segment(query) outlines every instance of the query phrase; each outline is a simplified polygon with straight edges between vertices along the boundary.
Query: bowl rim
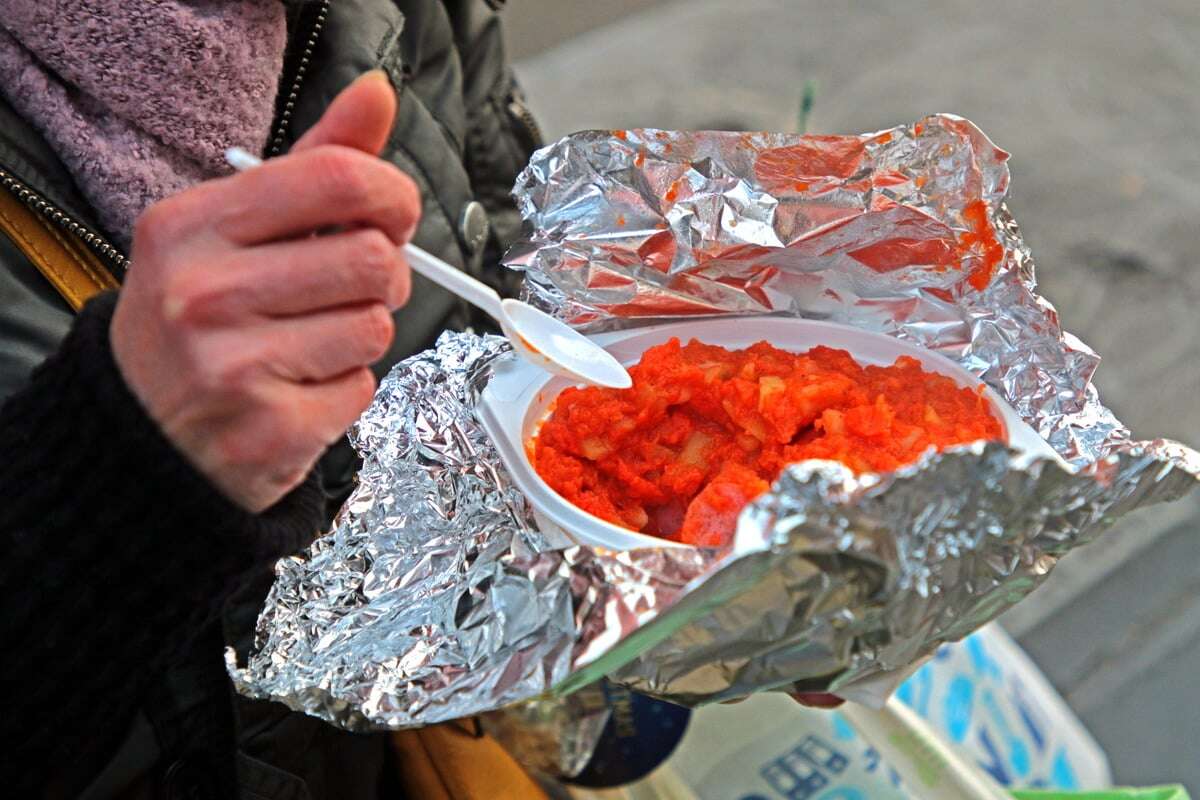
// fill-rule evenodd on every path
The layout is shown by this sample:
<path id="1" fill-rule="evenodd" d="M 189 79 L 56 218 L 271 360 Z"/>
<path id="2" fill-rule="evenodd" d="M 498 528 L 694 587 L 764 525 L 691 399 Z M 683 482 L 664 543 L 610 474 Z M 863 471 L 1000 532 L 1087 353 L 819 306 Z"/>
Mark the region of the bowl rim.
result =
<path id="1" fill-rule="evenodd" d="M 895 337 L 841 323 L 773 315 L 692 318 L 590 336 L 625 365 L 636 363 L 646 349 L 676 336 L 685 342 L 694 338 L 736 350 L 765 339 L 778 348 L 798 353 L 821 344 L 847 350 L 860 363 L 891 363 L 902 354 L 918 358 L 923 368 L 952 378 L 960 385 L 981 388 L 1004 428 L 1004 443 L 1033 457 L 1052 458 L 1063 464 L 1061 457 L 1024 421 L 1000 394 L 948 356 Z M 495 365 L 493 375 L 480 397 L 481 422 L 495 443 L 516 487 L 525 494 L 539 524 L 552 523 L 574 541 L 620 550 L 648 547 L 695 547 L 620 527 L 582 510 L 551 488 L 533 466 L 528 449 L 539 423 L 544 420 L 560 391 L 577 383 L 549 374 L 514 356 Z M 835 338 L 857 340 L 857 350 L 843 342 L 788 343 L 749 332 L 768 329 L 811 337 L 825 334 Z M 685 331 L 701 329 L 708 334 L 719 333 L 728 328 L 724 343 Z M 891 361 L 869 354 L 894 351 Z M 744 345 L 736 341 L 754 338 Z"/>

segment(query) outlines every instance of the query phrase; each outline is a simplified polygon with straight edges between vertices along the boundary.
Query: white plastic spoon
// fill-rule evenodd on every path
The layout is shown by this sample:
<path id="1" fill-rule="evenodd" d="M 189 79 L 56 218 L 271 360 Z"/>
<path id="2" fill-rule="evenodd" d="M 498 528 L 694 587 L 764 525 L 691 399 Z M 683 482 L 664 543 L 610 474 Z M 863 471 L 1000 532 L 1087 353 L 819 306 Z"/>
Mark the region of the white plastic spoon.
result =
<path id="1" fill-rule="evenodd" d="M 516 352 L 522 357 L 548 372 L 579 382 L 613 388 L 629 388 L 633 382 L 625 368 L 605 350 L 562 322 L 524 302 L 512 299 L 502 299 L 493 289 L 414 245 L 406 244 L 402 249 L 411 269 L 479 308 L 497 321 Z M 259 166 L 262 160 L 243 149 L 235 147 L 226 151 L 226 160 L 235 170 L 244 171 Z"/>

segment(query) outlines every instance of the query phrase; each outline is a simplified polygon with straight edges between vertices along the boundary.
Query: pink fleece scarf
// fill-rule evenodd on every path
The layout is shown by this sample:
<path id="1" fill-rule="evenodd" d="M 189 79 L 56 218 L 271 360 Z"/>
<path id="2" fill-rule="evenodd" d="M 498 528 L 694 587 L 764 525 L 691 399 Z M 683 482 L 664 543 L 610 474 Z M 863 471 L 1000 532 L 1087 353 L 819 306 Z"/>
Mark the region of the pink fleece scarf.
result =
<path id="1" fill-rule="evenodd" d="M 222 153 L 233 144 L 261 153 L 268 139 L 287 35 L 284 4 L 273 0 L 0 0 L 0 90 L 19 113 L 43 134 L 74 177 L 79 188 L 98 211 L 101 223 L 127 250 L 134 220 L 148 205 L 203 180 L 228 172 Z"/>

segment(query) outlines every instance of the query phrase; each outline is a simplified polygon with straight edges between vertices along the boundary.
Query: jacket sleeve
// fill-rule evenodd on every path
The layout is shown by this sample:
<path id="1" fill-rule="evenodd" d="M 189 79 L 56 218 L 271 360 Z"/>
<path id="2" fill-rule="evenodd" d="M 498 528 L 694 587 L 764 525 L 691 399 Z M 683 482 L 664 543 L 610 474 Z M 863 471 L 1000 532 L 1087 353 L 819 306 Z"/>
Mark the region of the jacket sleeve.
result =
<path id="1" fill-rule="evenodd" d="M 526 103 L 506 56 L 499 13 L 493 9 L 503 3 L 486 3 L 481 0 L 443 0 L 451 21 L 462 66 L 463 92 L 467 128 L 464 159 L 476 197 L 488 210 L 491 230 L 484 258 L 485 271 L 510 291 L 520 283 L 520 274 L 500 268 L 499 259 L 520 234 L 521 220 L 511 196 L 513 184 L 534 150 L 542 145 L 541 133 Z"/>
<path id="2" fill-rule="evenodd" d="M 108 331 L 116 294 L 101 295 L 84 308 L 62 344 L 0 408 L 0 528 L 5 556 L 0 561 L 0 641 L 4 642 L 3 684 L 9 688 L 6 712 L 0 716 L 0 737 L 9 744 L 4 762 L 18 766 L 16 796 L 41 796 L 49 779 L 84 782 L 104 761 L 97 742 L 115 746 L 142 702 L 151 678 L 170 664 L 219 608 L 243 574 L 303 545 L 320 526 L 321 493 L 313 477 L 270 510 L 250 515 L 219 494 L 166 440 L 126 386 L 111 356 Z M 93 763 L 79 763 L 85 753 Z"/>

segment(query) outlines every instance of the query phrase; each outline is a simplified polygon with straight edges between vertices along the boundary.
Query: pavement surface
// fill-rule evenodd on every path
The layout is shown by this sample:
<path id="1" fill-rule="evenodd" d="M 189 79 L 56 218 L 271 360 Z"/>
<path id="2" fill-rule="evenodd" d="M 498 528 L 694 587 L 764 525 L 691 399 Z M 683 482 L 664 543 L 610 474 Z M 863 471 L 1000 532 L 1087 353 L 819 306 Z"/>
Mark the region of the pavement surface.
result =
<path id="1" fill-rule="evenodd" d="M 969 117 L 1013 156 L 1010 205 L 1036 258 L 1042 291 L 1059 309 L 1064 325 L 1106 357 L 1096 379 L 1104 400 L 1139 438 L 1169 437 L 1200 445 L 1200 135 L 1200 4 L 1193 0 L 1010 0 L 1006 3 L 867 0 L 840 4 L 802 0 L 625 0 L 603 4 L 578 0 L 515 0 L 506 11 L 519 75 L 550 138 L 583 128 L 642 127 L 796 130 L 804 82 L 816 81 L 816 96 L 806 129 L 812 133 L 854 133 L 885 128 L 943 110 Z M 1200 496 L 1140 512 L 1062 562 L 1045 585 L 1003 619 L 1108 751 L 1118 782 L 1137 785 L 1177 780 L 1200 792 Z"/>

